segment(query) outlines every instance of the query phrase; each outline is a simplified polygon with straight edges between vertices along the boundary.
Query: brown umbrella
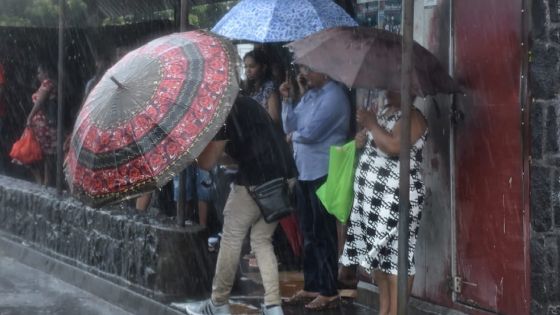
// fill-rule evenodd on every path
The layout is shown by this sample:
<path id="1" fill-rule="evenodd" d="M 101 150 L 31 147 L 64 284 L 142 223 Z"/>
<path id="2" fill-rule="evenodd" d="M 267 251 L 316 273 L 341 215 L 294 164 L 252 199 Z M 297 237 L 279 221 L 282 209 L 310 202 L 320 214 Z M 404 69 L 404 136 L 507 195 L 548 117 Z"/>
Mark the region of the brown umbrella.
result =
<path id="1" fill-rule="evenodd" d="M 399 91 L 401 82 L 401 66 L 402 36 L 387 31 L 364 27 L 336 27 L 319 32 L 287 45 L 294 53 L 295 63 L 307 66 L 315 71 L 327 74 L 335 80 L 342 82 L 349 87 L 372 89 L 383 89 Z M 417 43 L 414 43 L 413 52 L 414 67 L 412 77 L 412 93 L 419 96 L 434 95 L 438 93 L 451 93 L 459 91 L 459 87 L 449 75 L 434 55 L 429 51 Z"/>

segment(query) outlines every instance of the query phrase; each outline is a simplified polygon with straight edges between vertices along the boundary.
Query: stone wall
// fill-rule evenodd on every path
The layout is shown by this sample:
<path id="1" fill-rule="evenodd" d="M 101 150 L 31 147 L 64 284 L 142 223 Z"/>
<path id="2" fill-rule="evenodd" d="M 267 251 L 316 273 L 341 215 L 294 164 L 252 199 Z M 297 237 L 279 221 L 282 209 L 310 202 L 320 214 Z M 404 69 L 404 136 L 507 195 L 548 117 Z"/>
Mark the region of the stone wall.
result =
<path id="1" fill-rule="evenodd" d="M 0 229 L 24 241 L 41 251 L 117 283 L 128 287 L 139 293 L 164 301 L 185 297 L 199 297 L 209 292 L 213 273 L 213 264 L 208 254 L 206 242 L 207 236 L 203 229 L 197 226 L 177 228 L 171 219 L 135 214 L 133 209 L 110 208 L 104 209 L 93 209 L 69 197 L 57 198 L 54 190 L 0 175 Z"/>
<path id="2" fill-rule="evenodd" d="M 531 175 L 531 281 L 532 299 L 531 314 L 560 314 L 560 149 L 560 136 L 558 127 L 560 116 L 560 0 L 533 0 L 532 15 L 533 24 L 532 31 L 532 51 L 533 59 L 530 65 L 531 72 L 530 77 L 531 81 L 530 86 L 534 100 L 531 106 L 532 152 Z"/>

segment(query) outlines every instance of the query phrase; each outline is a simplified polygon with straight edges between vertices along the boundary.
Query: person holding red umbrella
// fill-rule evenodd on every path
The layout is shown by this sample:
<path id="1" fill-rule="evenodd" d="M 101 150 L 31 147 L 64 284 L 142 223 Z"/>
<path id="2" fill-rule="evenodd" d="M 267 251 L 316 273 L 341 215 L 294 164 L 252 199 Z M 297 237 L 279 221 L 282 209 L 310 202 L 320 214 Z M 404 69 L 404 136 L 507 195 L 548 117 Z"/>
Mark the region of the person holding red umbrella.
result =
<path id="1" fill-rule="evenodd" d="M 190 303 L 186 306 L 187 314 L 194 315 L 230 314 L 228 301 L 238 267 L 243 240 L 250 230 L 251 246 L 257 259 L 265 291 L 263 311 L 264 315 L 283 315 L 279 286 L 278 266 L 272 243 L 272 236 L 279 222 L 266 223 L 258 206 L 249 192 L 250 188 L 280 177 L 288 179 L 297 177 L 297 171 L 288 145 L 284 140 L 283 134 L 277 128 L 264 108 L 250 97 L 238 97 L 222 129 L 198 157 L 198 165 L 203 169 L 209 170 L 215 165 L 224 151 L 238 163 L 239 169 L 227 199 L 224 211 L 224 220 L 223 233 L 216 266 L 216 271 L 213 281 L 211 298 L 202 302 Z"/>

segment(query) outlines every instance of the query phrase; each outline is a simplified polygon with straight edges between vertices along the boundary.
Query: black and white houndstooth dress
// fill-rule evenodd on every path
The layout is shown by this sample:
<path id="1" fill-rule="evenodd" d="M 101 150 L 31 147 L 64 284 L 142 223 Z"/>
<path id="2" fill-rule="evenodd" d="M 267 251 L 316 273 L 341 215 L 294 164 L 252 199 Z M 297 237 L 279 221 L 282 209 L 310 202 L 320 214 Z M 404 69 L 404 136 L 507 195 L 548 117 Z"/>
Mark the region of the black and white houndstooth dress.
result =
<path id="1" fill-rule="evenodd" d="M 354 199 L 344 249 L 340 261 L 344 266 L 355 265 L 360 265 L 368 271 L 379 270 L 389 274 L 397 274 L 398 266 L 398 231 L 399 209 L 399 157 L 390 157 L 373 145 L 371 134 L 368 134 L 368 139 L 364 151 L 361 156 L 356 170 L 354 184 Z M 415 274 L 414 257 L 415 247 L 423 205 L 425 192 L 424 184 L 421 175 L 422 152 L 427 136 L 427 130 L 418 141 L 411 147 L 410 168 L 410 230 L 408 259 L 409 267 L 409 275 Z M 401 115 L 400 111 L 385 116 L 389 107 L 384 107 L 377 115 L 379 124 L 386 130 L 390 132 Z"/>

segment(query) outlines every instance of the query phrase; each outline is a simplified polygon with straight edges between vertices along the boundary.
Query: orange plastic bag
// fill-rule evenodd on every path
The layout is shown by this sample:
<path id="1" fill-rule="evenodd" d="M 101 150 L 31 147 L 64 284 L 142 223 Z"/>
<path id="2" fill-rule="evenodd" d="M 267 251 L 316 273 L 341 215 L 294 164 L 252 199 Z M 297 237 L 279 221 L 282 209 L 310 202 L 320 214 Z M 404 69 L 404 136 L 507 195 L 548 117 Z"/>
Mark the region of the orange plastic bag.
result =
<path id="1" fill-rule="evenodd" d="M 31 128 L 25 128 L 24 132 L 19 140 L 15 142 L 10 152 L 10 157 L 18 163 L 25 164 L 31 164 L 38 161 L 42 160 L 43 156 L 41 148 L 39 143 L 35 137 Z"/>

